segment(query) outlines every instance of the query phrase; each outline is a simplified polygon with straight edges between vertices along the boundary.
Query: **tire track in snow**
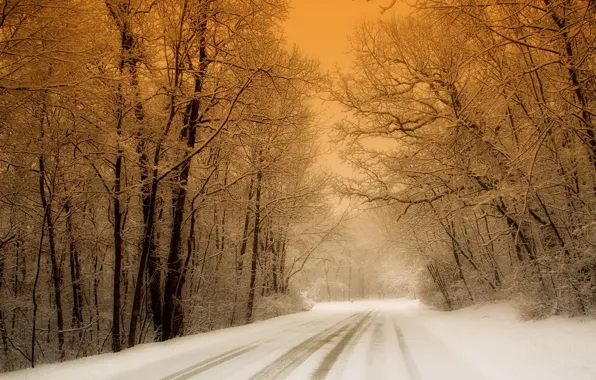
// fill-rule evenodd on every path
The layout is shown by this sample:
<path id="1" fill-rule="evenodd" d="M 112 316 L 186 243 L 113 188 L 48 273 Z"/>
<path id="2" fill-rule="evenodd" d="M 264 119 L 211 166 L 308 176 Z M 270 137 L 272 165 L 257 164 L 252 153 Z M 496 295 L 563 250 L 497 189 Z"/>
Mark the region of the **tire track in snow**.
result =
<path id="1" fill-rule="evenodd" d="M 352 339 L 356 337 L 356 341 L 370 326 L 372 324 L 373 316 L 369 311 L 365 316 L 360 319 L 341 339 L 324 358 L 311 377 L 311 380 L 320 380 L 326 378 L 334 364 L 335 364 L 342 353 L 347 347 Z"/>
<path id="2" fill-rule="evenodd" d="M 207 359 L 163 378 L 160 380 L 184 380 L 196 375 L 225 362 L 257 348 L 262 343 L 258 343 L 242 346 L 232 350 L 230 350 L 214 357 Z"/>
<path id="3" fill-rule="evenodd" d="M 269 338 L 264 340 L 260 340 L 254 343 L 241 346 L 223 353 L 207 359 L 162 378 L 161 380 L 184 380 L 208 370 L 212 368 L 253 350 L 259 347 L 264 343 L 276 340 L 281 335 L 287 332 L 293 331 L 296 329 L 285 329 Z M 298 325 L 301 327 L 313 324 L 317 321 L 310 321 Z"/>
<path id="4" fill-rule="evenodd" d="M 413 359 L 409 349 L 405 341 L 403 333 L 401 329 L 398 325 L 396 320 L 392 320 L 398 341 L 399 346 L 403 356 L 406 367 L 410 376 L 411 380 L 420 380 L 421 378 L 420 372 L 416 364 Z"/>
<path id="5" fill-rule="evenodd" d="M 373 329 L 366 357 L 367 373 L 368 378 L 375 379 L 387 378 L 386 374 L 379 373 L 379 368 L 382 368 L 385 359 L 384 352 L 381 347 L 382 347 L 385 341 L 383 331 L 387 318 L 386 314 L 384 314 L 382 320 L 376 322 Z"/>
<path id="6" fill-rule="evenodd" d="M 326 344 L 330 342 L 336 337 L 353 325 L 355 320 L 357 324 L 369 314 L 370 312 L 363 316 L 362 313 L 357 313 L 316 334 L 289 350 L 276 360 L 251 377 L 249 380 L 263 380 L 284 379 L 295 369 Z"/>

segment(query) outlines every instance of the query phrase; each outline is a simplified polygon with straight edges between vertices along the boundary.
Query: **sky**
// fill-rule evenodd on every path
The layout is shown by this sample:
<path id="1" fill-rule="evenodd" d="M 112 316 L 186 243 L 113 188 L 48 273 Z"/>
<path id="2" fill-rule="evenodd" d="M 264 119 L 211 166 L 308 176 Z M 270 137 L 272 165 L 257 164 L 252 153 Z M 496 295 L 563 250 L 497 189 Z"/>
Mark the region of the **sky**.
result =
<path id="1" fill-rule="evenodd" d="M 332 69 L 336 62 L 342 70 L 349 68 L 350 56 L 346 54 L 349 50 L 349 44 L 347 36 L 351 34 L 355 26 L 366 19 L 372 20 L 389 17 L 392 12 L 404 12 L 407 7 L 403 1 L 398 1 L 393 10 L 382 15 L 380 6 L 389 4 L 391 0 L 292 0 L 288 19 L 285 23 L 284 28 L 289 43 L 297 46 L 310 58 L 315 58 L 319 60 L 323 69 Z"/>
<path id="2" fill-rule="evenodd" d="M 291 0 L 291 7 L 288 18 L 284 24 L 284 32 L 289 45 L 296 46 L 309 58 L 319 60 L 322 71 L 332 70 L 337 66 L 343 71 L 349 70 L 351 60 L 349 38 L 357 25 L 366 20 L 377 20 L 390 17 L 395 13 L 402 14 L 407 12 L 408 6 L 401 0 L 389 11 L 382 14 L 380 5 L 388 5 L 392 0 Z M 314 100 L 315 106 L 319 111 L 327 132 L 321 136 L 324 148 L 333 149 L 329 141 L 329 134 L 334 123 L 342 119 L 345 115 L 338 104 Z M 350 168 L 342 163 L 336 152 L 331 152 L 324 155 L 321 162 L 324 167 L 340 175 L 349 176 L 351 172 Z"/>

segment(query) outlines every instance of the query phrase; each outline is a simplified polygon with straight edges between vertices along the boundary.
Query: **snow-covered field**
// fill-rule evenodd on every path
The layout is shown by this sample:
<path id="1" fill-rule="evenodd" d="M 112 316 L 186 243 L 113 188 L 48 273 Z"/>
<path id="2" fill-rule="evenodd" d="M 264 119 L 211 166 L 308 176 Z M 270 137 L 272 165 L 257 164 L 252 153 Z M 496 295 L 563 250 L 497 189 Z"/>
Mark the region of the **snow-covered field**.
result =
<path id="1" fill-rule="evenodd" d="M 0 375 L 2 379 L 194 379 L 324 379 L 499 380 L 596 380 L 596 320 L 554 318 L 536 322 L 521 322 L 517 320 L 513 305 L 509 303 L 490 304 L 449 313 L 433 311 L 412 300 L 389 301 L 363 301 L 351 303 L 321 303 L 309 312 L 281 317 L 244 326 L 176 339 L 168 342 L 142 345 L 118 354 L 107 354 L 56 365 L 41 366 L 35 369 Z"/>

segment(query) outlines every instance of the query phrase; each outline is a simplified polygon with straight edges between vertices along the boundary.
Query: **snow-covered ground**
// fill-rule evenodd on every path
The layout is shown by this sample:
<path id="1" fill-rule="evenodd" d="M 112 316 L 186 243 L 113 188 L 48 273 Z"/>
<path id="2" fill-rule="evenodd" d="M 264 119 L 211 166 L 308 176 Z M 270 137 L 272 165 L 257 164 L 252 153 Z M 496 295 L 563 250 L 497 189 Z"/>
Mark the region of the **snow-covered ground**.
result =
<path id="1" fill-rule="evenodd" d="M 573 318 L 554 317 L 539 321 L 519 321 L 514 305 L 510 303 L 497 303 L 476 307 L 472 307 L 453 312 L 433 312 L 420 307 L 410 309 L 410 320 L 413 326 L 419 326 L 432 334 L 446 346 L 451 353 L 473 364 L 491 379 L 500 380 L 596 380 L 596 320 L 588 318 Z M 408 324 L 404 317 L 403 329 L 408 332 Z M 410 338 L 415 339 L 415 333 L 412 329 Z"/>
<path id="2" fill-rule="evenodd" d="M 517 320 L 513 305 L 509 303 L 490 304 L 449 313 L 432 311 L 415 301 L 402 299 L 390 301 L 363 301 L 351 303 L 321 303 L 309 312 L 281 317 L 244 326 L 176 339 L 168 342 L 142 345 L 118 354 L 107 354 L 56 365 L 41 366 L 35 369 L 0 375 L 2 379 L 18 380 L 29 379 L 249 379 L 350 379 L 473 380 L 596 380 L 596 320 L 554 318 L 536 322 L 521 322 Z"/>

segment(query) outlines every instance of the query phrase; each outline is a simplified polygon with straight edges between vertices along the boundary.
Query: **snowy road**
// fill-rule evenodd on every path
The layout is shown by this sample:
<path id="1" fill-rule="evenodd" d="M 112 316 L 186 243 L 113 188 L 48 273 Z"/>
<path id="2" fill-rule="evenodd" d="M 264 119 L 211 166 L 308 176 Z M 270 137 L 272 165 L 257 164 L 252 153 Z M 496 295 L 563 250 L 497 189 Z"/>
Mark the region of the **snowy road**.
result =
<path id="1" fill-rule="evenodd" d="M 401 300 L 319 304 L 311 311 L 258 322 L 248 325 L 175 339 L 162 343 L 144 344 L 117 354 L 107 354 L 0 375 L 0 379 L 15 380 L 108 380 L 133 379 L 177 380 L 188 379 L 263 380 L 286 379 L 378 380 L 383 379 L 414 380 L 596 380 L 596 320 L 555 317 L 535 322 L 520 322 L 512 303 L 498 303 L 476 306 L 449 313 L 434 311 L 412 300 Z"/>
<path id="2" fill-rule="evenodd" d="M 165 380 L 202 379 L 239 379 L 262 380 L 287 379 L 464 379 L 485 380 L 485 376 L 463 359 L 455 355 L 434 336 L 416 323 L 415 319 L 406 311 L 395 307 L 388 309 L 379 308 L 380 303 L 361 302 L 355 305 L 350 304 L 322 306 L 311 312 L 276 319 L 255 324 L 246 328 L 234 329 L 210 344 L 206 344 L 197 349 L 117 375 L 112 379 L 160 379 Z"/>

